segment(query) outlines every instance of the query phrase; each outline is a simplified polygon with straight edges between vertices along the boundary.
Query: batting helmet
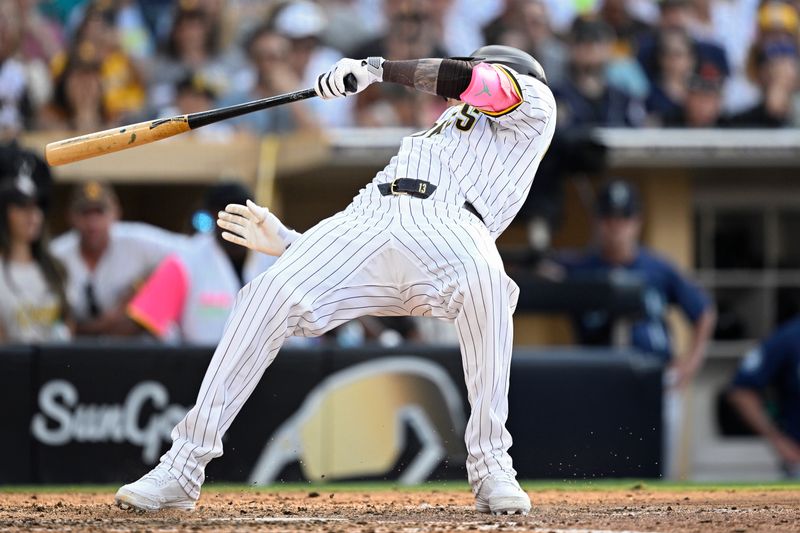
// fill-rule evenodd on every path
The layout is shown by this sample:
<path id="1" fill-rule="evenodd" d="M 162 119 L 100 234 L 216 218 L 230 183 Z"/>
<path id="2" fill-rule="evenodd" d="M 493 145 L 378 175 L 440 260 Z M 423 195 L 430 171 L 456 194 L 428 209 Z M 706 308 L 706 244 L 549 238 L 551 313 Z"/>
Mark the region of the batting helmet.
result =
<path id="1" fill-rule="evenodd" d="M 547 80 L 543 69 L 537 60 L 527 53 L 523 51 L 513 47 L 501 45 L 488 45 L 477 49 L 472 53 L 471 57 L 465 59 L 476 61 L 482 61 L 490 63 L 497 63 L 511 68 L 519 74 L 528 75 L 546 84 Z"/>

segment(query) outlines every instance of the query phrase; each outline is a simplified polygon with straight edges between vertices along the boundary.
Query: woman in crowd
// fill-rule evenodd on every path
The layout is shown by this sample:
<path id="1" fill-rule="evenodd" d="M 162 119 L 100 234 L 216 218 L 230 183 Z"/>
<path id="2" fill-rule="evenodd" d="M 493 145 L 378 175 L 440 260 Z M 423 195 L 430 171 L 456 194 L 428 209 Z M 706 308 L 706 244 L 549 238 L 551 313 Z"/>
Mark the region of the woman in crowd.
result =
<path id="1" fill-rule="evenodd" d="M 683 107 L 689 91 L 689 82 L 695 68 L 696 58 L 691 37 L 683 29 L 665 29 L 658 35 L 657 46 L 657 64 L 654 81 L 646 102 L 646 106 L 650 121 L 657 126 L 683 114 Z"/>
<path id="2" fill-rule="evenodd" d="M 178 83 L 189 75 L 198 74 L 221 95 L 227 92 L 230 88 L 239 86 L 240 79 L 235 76 L 243 69 L 242 60 L 237 50 L 222 51 L 219 45 L 219 20 L 215 19 L 199 6 L 185 9 L 179 6 L 174 17 L 171 31 L 164 46 L 163 52 L 156 57 L 150 69 L 149 104 L 153 109 L 160 109 L 174 102 Z"/>
<path id="3" fill-rule="evenodd" d="M 63 269 L 48 253 L 48 241 L 43 222 L 42 198 L 27 166 L 24 163 L 17 177 L 0 181 L 0 343 L 24 343 L 63 340 L 70 338 L 69 315 L 65 294 Z"/>
<path id="4" fill-rule="evenodd" d="M 52 102 L 41 110 L 39 118 L 39 126 L 45 129 L 74 130 L 81 132 L 92 132 L 109 127 L 109 115 L 105 102 L 101 66 L 95 50 L 91 43 L 85 42 L 78 45 L 72 53 L 63 70 L 56 79 Z"/>
<path id="5" fill-rule="evenodd" d="M 74 65 L 75 56 L 80 56 L 82 61 L 95 63 L 101 84 L 101 96 L 108 126 L 132 121 L 138 118 L 146 103 L 146 94 L 142 76 L 136 63 L 123 48 L 120 41 L 119 30 L 116 24 L 117 8 L 113 4 L 106 2 L 89 4 L 72 40 L 73 46 L 53 59 L 52 64 L 53 75 L 58 80 L 66 78 L 68 69 Z"/>

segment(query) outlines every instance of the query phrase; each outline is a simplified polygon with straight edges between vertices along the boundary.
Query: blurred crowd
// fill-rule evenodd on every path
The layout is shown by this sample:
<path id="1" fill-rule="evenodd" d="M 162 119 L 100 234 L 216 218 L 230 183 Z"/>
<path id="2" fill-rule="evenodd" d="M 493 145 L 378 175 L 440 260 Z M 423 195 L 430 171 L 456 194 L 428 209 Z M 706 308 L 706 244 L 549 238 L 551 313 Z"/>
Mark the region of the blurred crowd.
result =
<path id="1" fill-rule="evenodd" d="M 798 126 L 798 37 L 800 1 L 776 0 L 288 0 L 6 0 L 0 3 L 0 126 L 5 134 L 44 129 L 91 131 L 153 117 L 186 113 L 313 86 L 313 80 L 339 58 L 378 55 L 394 59 L 467 55 L 485 43 L 508 44 L 531 52 L 543 65 L 558 100 L 560 126 L 769 127 Z M 258 135 L 317 127 L 374 126 L 427 127 L 444 108 L 443 100 L 380 83 L 354 98 L 333 102 L 310 101 L 255 114 L 199 131 L 205 138 L 226 140 L 234 130 Z"/>

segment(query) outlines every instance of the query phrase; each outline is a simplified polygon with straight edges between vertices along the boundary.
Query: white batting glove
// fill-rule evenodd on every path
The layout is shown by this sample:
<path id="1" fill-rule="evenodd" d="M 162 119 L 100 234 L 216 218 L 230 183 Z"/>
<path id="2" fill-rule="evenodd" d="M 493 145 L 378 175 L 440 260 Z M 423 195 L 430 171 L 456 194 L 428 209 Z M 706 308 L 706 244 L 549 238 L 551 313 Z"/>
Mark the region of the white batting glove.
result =
<path id="1" fill-rule="evenodd" d="M 324 99 L 340 98 L 361 92 L 373 83 L 383 81 L 383 70 L 382 66 L 384 61 L 383 57 L 370 57 L 366 59 L 358 60 L 345 58 L 340 60 L 327 72 L 319 76 L 315 85 L 316 94 Z M 346 87 L 345 79 L 349 74 L 355 79 L 356 87 Z"/>
<path id="2" fill-rule="evenodd" d="M 224 230 L 222 237 L 228 241 L 258 252 L 273 256 L 280 256 L 299 234 L 285 227 L 279 219 L 266 208 L 264 208 L 247 199 L 247 205 L 233 204 L 227 205 L 225 210 L 218 213 L 217 225 Z"/>

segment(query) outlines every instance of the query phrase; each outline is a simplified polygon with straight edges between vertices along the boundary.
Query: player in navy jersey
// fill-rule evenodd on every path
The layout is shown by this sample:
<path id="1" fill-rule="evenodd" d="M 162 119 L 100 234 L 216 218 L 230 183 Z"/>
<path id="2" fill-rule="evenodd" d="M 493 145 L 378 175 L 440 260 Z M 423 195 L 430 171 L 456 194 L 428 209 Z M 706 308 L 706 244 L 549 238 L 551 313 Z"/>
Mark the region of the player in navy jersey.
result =
<path id="1" fill-rule="evenodd" d="M 570 276 L 581 277 L 604 276 L 616 269 L 641 279 L 644 289 L 645 317 L 631 324 L 629 344 L 645 353 L 654 355 L 676 368 L 678 382 L 681 386 L 689 382 L 699 368 L 715 322 L 715 313 L 707 295 L 666 260 L 638 243 L 641 226 L 641 204 L 638 191 L 626 181 L 614 180 L 601 191 L 597 203 L 598 245 L 577 256 L 561 256 L 559 261 Z M 590 345 L 612 345 L 612 325 L 610 315 L 602 311 L 593 311 L 572 318 L 579 343 Z M 693 327 L 693 334 L 688 353 L 678 360 L 674 358 L 671 335 L 666 321 L 669 305 L 676 305 L 684 314 Z"/>
<path id="2" fill-rule="evenodd" d="M 746 422 L 760 435 L 768 440 L 780 458 L 787 476 L 800 479 L 800 317 L 796 317 L 781 327 L 758 347 L 748 353 L 734 378 L 729 398 Z M 765 407 L 762 396 L 768 388 L 772 388 L 776 394 L 778 412 L 776 421 L 770 416 Z"/>

